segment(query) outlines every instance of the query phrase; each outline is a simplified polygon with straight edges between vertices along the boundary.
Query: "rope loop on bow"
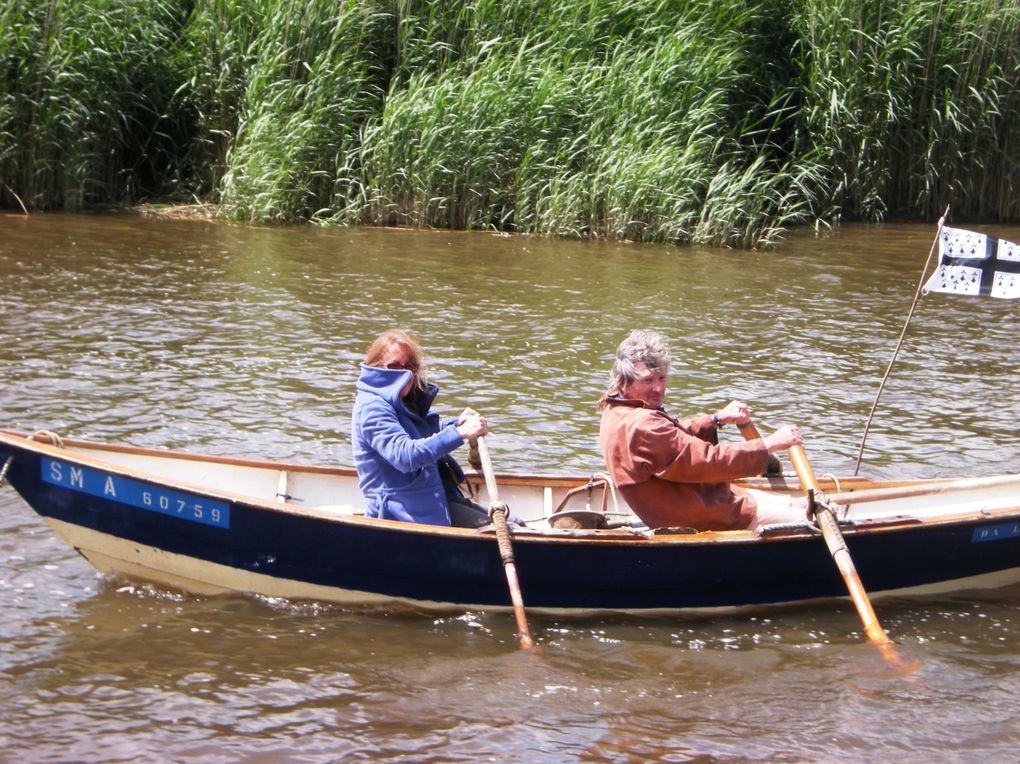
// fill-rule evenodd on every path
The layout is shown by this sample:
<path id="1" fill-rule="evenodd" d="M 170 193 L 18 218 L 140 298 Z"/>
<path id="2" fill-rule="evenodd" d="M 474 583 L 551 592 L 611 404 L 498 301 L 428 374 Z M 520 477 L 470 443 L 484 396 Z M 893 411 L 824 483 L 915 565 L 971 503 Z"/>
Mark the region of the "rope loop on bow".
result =
<path id="1" fill-rule="evenodd" d="M 59 447 L 63 447 L 63 442 L 59 435 L 53 432 L 46 430 L 38 430 L 27 436 L 26 440 L 35 441 L 40 438 L 47 438 L 51 444 Z M 7 475 L 14 459 L 14 455 L 12 453 L 6 460 L 2 468 L 0 468 L 0 488 L 5 484 Z"/>
<path id="2" fill-rule="evenodd" d="M 27 440 L 34 441 L 44 438 L 50 442 L 51 444 L 62 448 L 64 445 L 61 437 L 57 434 L 51 431 L 45 430 L 37 430 L 27 437 Z"/>

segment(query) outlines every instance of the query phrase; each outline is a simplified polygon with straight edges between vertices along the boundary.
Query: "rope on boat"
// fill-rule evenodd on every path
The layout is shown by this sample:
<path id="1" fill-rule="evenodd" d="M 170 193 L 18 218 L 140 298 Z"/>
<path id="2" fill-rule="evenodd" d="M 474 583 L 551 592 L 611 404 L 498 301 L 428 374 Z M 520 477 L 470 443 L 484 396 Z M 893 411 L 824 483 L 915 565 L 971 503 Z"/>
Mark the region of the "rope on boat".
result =
<path id="1" fill-rule="evenodd" d="M 804 521 L 768 524 L 761 526 L 758 532 L 759 536 L 782 531 L 810 531 L 814 533 L 821 533 L 820 528 L 814 523 L 806 520 Z"/>
<path id="2" fill-rule="evenodd" d="M 807 530 L 817 534 L 823 532 L 817 520 L 816 514 L 802 522 L 778 523 L 760 526 L 759 535 L 768 533 L 792 530 L 800 531 Z M 837 526 L 850 527 L 855 527 L 856 523 L 850 515 L 850 507 L 846 504 L 841 504 L 830 501 L 824 493 L 819 492 L 815 494 L 814 501 L 825 504 L 832 513 L 837 522 Z M 833 481 L 837 493 L 841 493 L 841 484 L 839 478 L 831 473 L 826 473 L 822 477 Z"/>
<path id="3" fill-rule="evenodd" d="M 852 528 L 856 527 L 856 523 L 849 513 L 849 505 L 832 502 L 825 494 L 819 492 L 814 495 L 814 501 L 819 504 L 824 504 L 831 512 L 837 523 L 837 526 Z M 763 525 L 759 530 L 759 536 L 768 533 L 789 530 L 795 530 L 800 531 L 809 530 L 815 533 L 821 533 L 822 529 L 818 523 L 818 513 L 803 521 Z M 835 481 L 838 491 L 840 482 L 832 475 L 823 475 Z"/>
<path id="4" fill-rule="evenodd" d="M 830 506 L 840 523 L 853 524 L 849 514 L 850 510 L 849 505 L 830 502 Z M 835 488 L 837 494 L 842 492 L 840 480 L 837 476 L 831 473 L 825 473 L 822 478 L 827 478 L 833 481 Z"/>
<path id="5" fill-rule="evenodd" d="M 821 477 L 830 479 L 834 483 L 837 493 L 841 492 L 841 485 L 840 481 L 838 477 L 832 473 L 825 473 Z"/>
<path id="6" fill-rule="evenodd" d="M 35 440 L 37 436 L 42 436 L 48 438 L 52 444 L 63 448 L 63 442 L 59 435 L 50 431 L 44 430 L 37 430 L 25 438 L 30 441 Z M 7 475 L 15 457 L 12 453 L 6 460 L 2 468 L 0 468 L 0 488 L 5 484 Z"/>
<path id="7" fill-rule="evenodd" d="M 43 437 L 49 440 L 51 444 L 62 448 L 64 444 L 61 437 L 57 434 L 51 431 L 45 430 L 37 430 L 26 438 L 29 440 L 36 440 L 37 436 Z"/>
<path id="8" fill-rule="evenodd" d="M 489 509 L 489 513 L 494 522 L 498 547 L 503 565 L 514 564 L 514 556 L 510 536 L 510 532 L 506 520 L 509 516 L 509 510 L 508 505 L 502 502 L 492 502 Z M 500 513 L 502 517 L 502 522 L 496 521 L 496 513 Z"/>

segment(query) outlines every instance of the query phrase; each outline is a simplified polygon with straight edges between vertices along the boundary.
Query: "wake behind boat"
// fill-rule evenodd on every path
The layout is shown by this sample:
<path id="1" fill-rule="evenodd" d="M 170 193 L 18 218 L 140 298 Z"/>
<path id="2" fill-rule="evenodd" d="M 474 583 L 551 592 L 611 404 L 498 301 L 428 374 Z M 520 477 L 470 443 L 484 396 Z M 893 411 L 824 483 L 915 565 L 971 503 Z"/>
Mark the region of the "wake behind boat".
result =
<path id="1" fill-rule="evenodd" d="M 211 456 L 59 438 L 53 434 L 0 431 L 0 459 L 6 480 L 56 533 L 100 571 L 200 594 L 238 593 L 355 605 L 409 603 L 418 608 L 467 610 L 511 607 L 506 578 L 493 531 L 440 527 L 366 518 L 354 469 Z M 647 530 L 632 514 L 603 475 L 496 475 L 500 497 L 529 527 L 512 532 L 520 585 L 529 610 L 562 613 L 617 611 L 649 612 L 754 606 L 845 596 L 847 590 L 813 524 L 768 528 L 759 536 L 750 531 L 696 532 L 689 529 Z M 821 479 L 818 484 L 840 516 L 840 527 L 866 589 L 874 595 L 1003 585 L 1020 579 L 1020 474 L 965 480 L 874 481 L 865 478 Z M 797 480 L 781 476 L 736 481 L 746 487 L 789 494 L 800 492 Z M 482 476 L 468 476 L 480 504 L 489 502 Z"/>

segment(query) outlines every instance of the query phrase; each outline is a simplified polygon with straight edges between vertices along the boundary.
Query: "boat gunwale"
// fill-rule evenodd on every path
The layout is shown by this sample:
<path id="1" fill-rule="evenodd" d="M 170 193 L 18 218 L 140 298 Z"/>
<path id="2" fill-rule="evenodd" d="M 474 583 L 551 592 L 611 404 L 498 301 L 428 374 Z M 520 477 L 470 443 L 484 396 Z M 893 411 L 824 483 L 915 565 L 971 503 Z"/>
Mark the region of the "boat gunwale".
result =
<path id="1" fill-rule="evenodd" d="M 117 443 L 112 443 L 79 438 L 58 436 L 63 446 L 52 442 L 49 431 L 37 431 L 33 434 L 18 430 L 0 429 L 0 441 L 13 437 L 26 444 L 50 445 L 59 448 L 76 448 L 186 461 L 208 462 L 222 465 L 353 477 L 357 471 L 352 467 L 220 455 Z M 510 485 L 530 485 L 537 482 L 554 487 L 574 487 L 588 479 L 592 475 L 536 472 L 532 473 L 496 472 L 496 478 Z M 930 478 L 878 480 L 857 476 L 837 478 L 822 475 L 818 482 L 823 487 L 831 486 L 839 490 L 840 486 L 881 484 L 882 487 L 903 487 L 954 482 L 952 478 Z M 765 476 L 742 478 L 732 482 L 748 488 L 789 492 L 800 492 L 795 475 L 784 474 L 779 476 Z M 470 482 L 484 483 L 483 475 L 467 473 L 466 477 Z M 47 440 L 31 440 L 34 435 L 40 435 Z"/>
<path id="2" fill-rule="evenodd" d="M 107 442 L 60 436 L 61 445 L 52 442 L 47 432 L 42 435 L 47 440 L 29 440 L 30 433 L 16 430 L 0 429 L 0 442 L 12 436 L 27 444 L 49 445 L 58 448 L 76 448 L 186 461 L 208 462 L 223 465 L 261 469 L 352 477 L 357 475 L 355 468 L 351 467 L 219 455 Z M 572 475 L 549 473 L 496 473 L 501 482 L 517 485 L 529 485 L 538 481 L 553 487 L 571 487 L 588 478 L 577 474 Z M 473 482 L 484 482 L 483 476 L 467 473 L 466 478 Z"/>

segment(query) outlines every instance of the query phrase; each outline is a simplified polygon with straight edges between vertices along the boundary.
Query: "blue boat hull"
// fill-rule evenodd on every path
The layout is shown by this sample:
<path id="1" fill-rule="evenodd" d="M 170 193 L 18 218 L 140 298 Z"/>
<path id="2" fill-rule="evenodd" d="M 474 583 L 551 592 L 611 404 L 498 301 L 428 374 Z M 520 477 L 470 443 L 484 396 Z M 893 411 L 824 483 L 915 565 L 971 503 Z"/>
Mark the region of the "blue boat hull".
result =
<path id="1" fill-rule="evenodd" d="M 494 535 L 303 512 L 204 493 L 64 455 L 0 442 L 0 460 L 13 456 L 6 478 L 26 502 L 91 559 L 112 553 L 96 549 L 104 544 L 131 565 L 131 555 L 138 556 L 137 570 L 154 572 L 154 558 L 170 560 L 180 569 L 168 578 L 203 580 L 211 589 L 238 590 L 239 584 L 207 580 L 219 571 L 239 578 L 241 591 L 346 601 L 404 601 L 431 607 L 474 609 L 510 606 L 506 578 Z M 807 533 L 760 538 L 705 534 L 686 536 L 572 536 L 522 533 L 513 538 L 517 571 L 527 608 L 554 611 L 649 611 L 741 607 L 845 596 L 845 587 L 821 538 Z M 870 593 L 913 588 L 1020 570 L 1020 515 L 933 523 L 916 522 L 846 532 L 847 543 L 863 583 Z M 181 571 L 192 568 L 205 572 L 192 576 Z"/>

